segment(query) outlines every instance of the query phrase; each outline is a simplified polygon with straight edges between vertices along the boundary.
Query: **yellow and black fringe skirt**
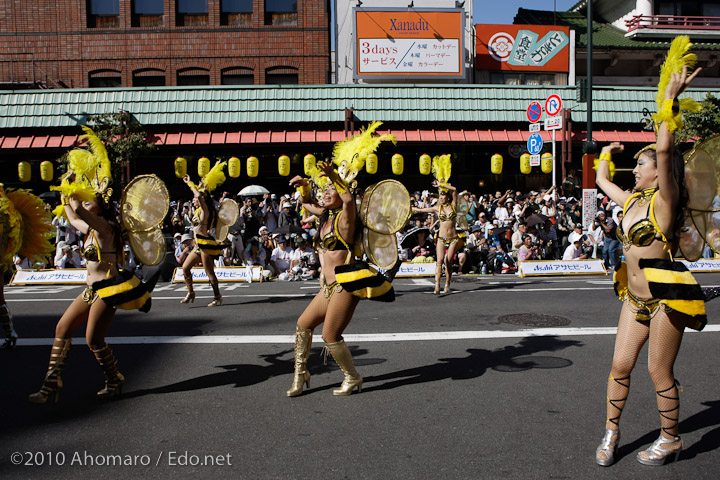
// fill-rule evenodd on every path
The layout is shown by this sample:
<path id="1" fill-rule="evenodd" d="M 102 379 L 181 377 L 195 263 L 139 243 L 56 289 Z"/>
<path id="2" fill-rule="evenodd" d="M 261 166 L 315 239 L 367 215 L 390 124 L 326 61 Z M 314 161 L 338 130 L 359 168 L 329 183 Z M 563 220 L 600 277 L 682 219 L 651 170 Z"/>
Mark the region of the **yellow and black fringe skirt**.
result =
<path id="1" fill-rule="evenodd" d="M 342 265 L 335 267 L 335 274 L 337 282 L 347 291 L 358 297 L 379 301 L 390 302 L 394 301 L 395 298 L 393 286 L 388 282 L 386 277 L 364 262 L 360 262 L 347 265 Z"/>
<path id="2" fill-rule="evenodd" d="M 217 240 L 211 236 L 206 236 L 198 234 L 195 234 L 197 246 L 199 250 L 209 255 L 213 258 L 218 258 L 222 254 L 223 246 L 218 244 Z"/>
<path id="3" fill-rule="evenodd" d="M 146 283 L 141 281 L 140 278 L 130 271 L 120 269 L 118 275 L 108 279 L 95 282 L 92 285 L 92 290 L 108 305 L 112 307 L 127 310 L 133 310 L 137 309 L 143 312 L 148 312 L 151 307 L 151 291 L 154 286 L 154 281 Z M 158 277 L 152 277 L 156 280 Z"/>
<path id="4" fill-rule="evenodd" d="M 648 282 L 652 299 L 672 309 L 693 318 L 687 327 L 700 331 L 705 327 L 707 320 L 705 309 L 706 295 L 691 273 L 683 263 L 664 259 L 640 259 L 639 264 Z M 627 267 L 624 262 L 614 274 L 614 284 L 616 293 L 623 301 L 630 293 L 627 286 Z"/>

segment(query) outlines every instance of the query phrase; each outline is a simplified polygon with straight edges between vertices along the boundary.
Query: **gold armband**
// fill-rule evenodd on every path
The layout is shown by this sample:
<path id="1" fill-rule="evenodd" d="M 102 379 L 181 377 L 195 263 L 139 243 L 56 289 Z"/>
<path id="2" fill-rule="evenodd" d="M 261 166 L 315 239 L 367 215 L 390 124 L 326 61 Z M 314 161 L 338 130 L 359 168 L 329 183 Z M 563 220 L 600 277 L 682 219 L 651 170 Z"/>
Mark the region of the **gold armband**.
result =
<path id="1" fill-rule="evenodd" d="M 599 161 L 608 161 L 608 162 L 612 160 L 612 156 L 611 153 L 607 152 L 602 152 L 599 157 Z"/>
<path id="2" fill-rule="evenodd" d="M 69 202 L 69 197 L 66 195 L 62 195 L 61 197 L 61 201 L 63 206 L 71 204 Z"/>

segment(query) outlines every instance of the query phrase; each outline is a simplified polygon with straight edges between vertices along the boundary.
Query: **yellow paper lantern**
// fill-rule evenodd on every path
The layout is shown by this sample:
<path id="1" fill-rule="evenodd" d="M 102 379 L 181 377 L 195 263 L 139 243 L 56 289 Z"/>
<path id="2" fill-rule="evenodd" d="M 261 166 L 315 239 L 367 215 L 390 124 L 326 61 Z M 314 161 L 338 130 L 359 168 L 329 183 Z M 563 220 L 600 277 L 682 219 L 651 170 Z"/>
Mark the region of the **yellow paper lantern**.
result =
<path id="1" fill-rule="evenodd" d="M 367 173 L 371 174 L 375 174 L 377 172 L 378 162 L 378 158 L 376 154 L 372 153 L 371 153 L 367 156 L 366 163 L 366 169 Z"/>
<path id="2" fill-rule="evenodd" d="M 520 169 L 521 173 L 526 174 L 532 173 L 531 172 L 530 155 L 526 153 L 520 156 Z"/>
<path id="3" fill-rule="evenodd" d="M 491 160 L 491 173 L 497 175 L 502 173 L 503 165 L 503 159 L 502 155 L 496 153 L 496 154 L 492 155 Z"/>
<path id="4" fill-rule="evenodd" d="M 29 163 L 25 161 L 21 161 L 18 165 L 18 176 L 20 181 L 25 182 L 29 182 L 31 178 L 31 167 Z"/>
<path id="5" fill-rule="evenodd" d="M 209 173 L 210 169 L 210 160 L 206 157 L 201 157 L 198 161 L 198 175 L 203 178 Z"/>
<path id="6" fill-rule="evenodd" d="M 236 178 L 240 176 L 241 170 L 241 162 L 239 158 L 235 157 L 231 157 L 228 161 L 228 173 L 231 178 Z"/>
<path id="7" fill-rule="evenodd" d="M 187 160 L 182 157 L 177 157 L 174 162 L 174 169 L 176 177 L 181 178 L 185 177 L 187 173 Z"/>
<path id="8" fill-rule="evenodd" d="M 40 165 L 41 180 L 48 182 L 53 181 L 53 166 L 52 162 L 48 161 L 43 161 Z"/>
<path id="9" fill-rule="evenodd" d="M 258 175 L 259 167 L 259 161 L 257 157 L 252 156 L 247 158 L 247 171 L 248 177 L 252 178 L 257 176 Z"/>
<path id="10" fill-rule="evenodd" d="M 542 154 L 541 159 L 541 168 L 542 172 L 548 174 L 552 172 L 553 168 L 553 155 L 547 151 L 546 153 Z"/>
<path id="11" fill-rule="evenodd" d="M 431 172 L 431 168 L 432 158 L 427 154 L 422 154 L 419 159 L 419 170 L 422 175 L 427 175 Z"/>
<path id="12" fill-rule="evenodd" d="M 391 157 L 392 170 L 393 174 L 397 175 L 401 175 L 403 173 L 404 163 L 404 159 L 402 155 L 397 153 Z"/>
<path id="13" fill-rule="evenodd" d="M 310 175 L 310 171 L 315 168 L 316 162 L 316 157 L 313 155 L 309 153 L 304 158 L 304 171 L 305 175 L 309 176 Z"/>
<path id="14" fill-rule="evenodd" d="M 288 176 L 290 172 L 290 158 L 286 155 L 281 155 L 278 159 L 278 171 L 281 176 Z"/>

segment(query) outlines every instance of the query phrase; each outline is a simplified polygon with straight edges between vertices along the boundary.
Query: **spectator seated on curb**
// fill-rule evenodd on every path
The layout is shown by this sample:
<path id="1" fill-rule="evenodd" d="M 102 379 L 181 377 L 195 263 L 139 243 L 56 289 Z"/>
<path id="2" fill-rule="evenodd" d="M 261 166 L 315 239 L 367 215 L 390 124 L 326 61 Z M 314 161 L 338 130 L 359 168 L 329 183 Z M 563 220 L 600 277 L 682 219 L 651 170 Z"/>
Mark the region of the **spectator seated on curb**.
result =
<path id="1" fill-rule="evenodd" d="M 286 237 L 282 235 L 278 235 L 275 239 L 277 245 L 273 250 L 270 259 L 270 264 L 275 272 L 275 276 L 280 280 L 289 280 L 291 259 L 292 259 L 293 249 L 287 246 L 288 243 Z"/>
<path id="2" fill-rule="evenodd" d="M 314 249 L 310 245 L 306 234 L 295 236 L 295 243 L 296 247 L 292 255 L 290 269 L 291 280 L 306 280 L 318 278 L 320 269 L 319 262 L 319 258 Z"/>

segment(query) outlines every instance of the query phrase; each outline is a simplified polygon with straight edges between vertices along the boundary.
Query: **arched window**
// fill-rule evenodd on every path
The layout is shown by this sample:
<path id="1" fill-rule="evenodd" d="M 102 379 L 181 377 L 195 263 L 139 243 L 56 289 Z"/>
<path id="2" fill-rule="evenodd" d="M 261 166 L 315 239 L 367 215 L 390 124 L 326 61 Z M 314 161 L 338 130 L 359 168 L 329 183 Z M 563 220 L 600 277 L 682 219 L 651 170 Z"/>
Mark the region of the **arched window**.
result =
<path id="1" fill-rule="evenodd" d="M 265 76 L 265 83 L 268 85 L 299 84 L 298 69 L 293 67 L 278 66 L 280 67 L 271 67 L 266 69 Z"/>
<path id="2" fill-rule="evenodd" d="M 231 67 L 221 70 L 221 85 L 254 85 L 254 73 L 253 69 L 245 67 Z"/>
<path id="3" fill-rule="evenodd" d="M 88 85 L 90 88 L 111 87 L 122 87 L 121 71 L 110 69 L 99 69 L 88 72 Z"/>
<path id="4" fill-rule="evenodd" d="M 180 86 L 205 85 L 210 85 L 210 72 L 208 69 L 200 68 L 186 68 L 177 71 L 177 85 Z"/>
<path id="5" fill-rule="evenodd" d="M 166 78 L 164 70 L 152 68 L 146 68 L 144 69 L 140 69 L 133 71 L 133 87 L 152 86 L 166 86 Z"/>

